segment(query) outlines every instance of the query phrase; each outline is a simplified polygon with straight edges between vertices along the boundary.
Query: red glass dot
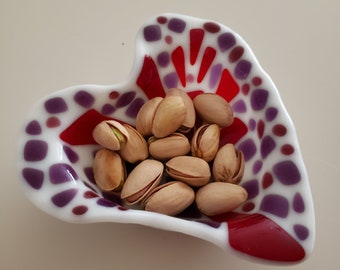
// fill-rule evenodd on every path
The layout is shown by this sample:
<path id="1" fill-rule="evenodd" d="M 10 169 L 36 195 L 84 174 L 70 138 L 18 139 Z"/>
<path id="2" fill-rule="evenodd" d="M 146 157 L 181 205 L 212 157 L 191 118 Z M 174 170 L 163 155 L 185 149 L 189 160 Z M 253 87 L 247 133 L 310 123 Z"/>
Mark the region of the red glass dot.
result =
<path id="1" fill-rule="evenodd" d="M 118 209 L 124 211 L 129 210 L 127 208 L 120 206 L 118 206 Z"/>
<path id="2" fill-rule="evenodd" d="M 96 192 L 90 191 L 86 191 L 83 196 L 85 197 L 83 198 L 91 199 L 89 198 L 94 198 L 98 197 L 98 194 L 94 193 Z"/>
<path id="3" fill-rule="evenodd" d="M 273 181 L 273 178 L 271 174 L 269 173 L 265 173 L 262 179 L 262 185 L 263 189 L 265 189 L 272 185 Z"/>
<path id="4" fill-rule="evenodd" d="M 245 83 L 247 84 L 242 85 L 241 89 L 244 94 L 247 95 L 249 92 L 250 88 L 249 84 Z"/>
<path id="5" fill-rule="evenodd" d="M 289 144 L 286 144 L 282 146 L 281 149 L 280 148 L 282 154 L 287 155 L 292 155 L 290 154 L 294 153 L 294 148 L 293 146 Z"/>
<path id="6" fill-rule="evenodd" d="M 220 26 L 217 24 L 213 22 L 208 22 L 203 25 L 203 26 L 205 30 L 211 33 L 216 33 L 220 31 Z"/>
<path id="7" fill-rule="evenodd" d="M 254 209 L 255 208 L 255 204 L 252 202 L 248 202 L 244 204 L 242 208 L 243 211 L 248 212 Z"/>
<path id="8" fill-rule="evenodd" d="M 46 126 L 50 128 L 52 128 L 60 126 L 61 122 L 60 122 L 59 118 L 55 117 L 49 117 L 46 122 Z"/>
<path id="9" fill-rule="evenodd" d="M 256 76 L 257 77 L 253 77 L 252 82 L 254 86 L 258 86 L 262 83 L 262 79 L 261 78 Z"/>
<path id="10" fill-rule="evenodd" d="M 167 44 L 171 44 L 172 42 L 172 37 L 168 35 L 165 37 L 165 40 Z"/>
<path id="11" fill-rule="evenodd" d="M 88 207 L 84 205 L 80 205 L 75 207 L 72 209 L 72 212 L 76 215 L 81 215 L 85 214 L 88 210 Z"/>
<path id="12" fill-rule="evenodd" d="M 272 130 L 275 135 L 280 136 L 284 136 L 286 134 L 287 130 L 285 126 L 281 124 L 278 124 L 274 126 Z"/>
<path id="13" fill-rule="evenodd" d="M 157 22 L 161 24 L 165 24 L 167 22 L 167 18 L 163 16 L 159 16 L 157 19 Z"/>
<path id="14" fill-rule="evenodd" d="M 259 137 L 261 139 L 263 135 L 265 126 L 264 122 L 261 120 L 260 120 L 257 125 L 258 138 Z"/>
<path id="15" fill-rule="evenodd" d="M 113 92 L 110 92 L 109 97 L 111 99 L 115 99 L 119 97 L 119 92 L 115 91 L 111 91 Z"/>

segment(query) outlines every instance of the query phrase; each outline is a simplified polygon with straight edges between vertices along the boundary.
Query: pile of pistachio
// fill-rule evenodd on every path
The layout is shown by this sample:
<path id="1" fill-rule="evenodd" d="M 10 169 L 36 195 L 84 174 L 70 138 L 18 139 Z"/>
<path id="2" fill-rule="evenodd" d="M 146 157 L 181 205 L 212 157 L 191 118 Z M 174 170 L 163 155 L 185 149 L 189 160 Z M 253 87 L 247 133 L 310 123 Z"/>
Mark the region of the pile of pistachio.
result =
<path id="1" fill-rule="evenodd" d="M 209 217 L 230 211 L 241 205 L 247 198 L 247 191 L 239 185 L 244 172 L 244 157 L 242 152 L 237 150 L 233 144 L 227 144 L 219 148 L 220 134 L 220 129 L 229 126 L 233 121 L 233 112 L 228 102 L 217 94 L 207 93 L 199 94 L 192 100 L 185 91 L 173 88 L 168 90 L 165 97 L 156 97 L 146 102 L 137 114 L 135 127 L 112 120 L 107 120 L 98 124 L 93 131 L 93 139 L 103 147 L 96 153 L 93 165 L 94 176 L 96 183 L 101 190 L 118 192 L 126 206 L 132 207 L 174 216 L 180 213 L 194 203 L 201 212 Z M 133 169 L 127 174 L 126 164 L 133 164 Z M 198 128 L 196 123 L 201 123 Z"/>

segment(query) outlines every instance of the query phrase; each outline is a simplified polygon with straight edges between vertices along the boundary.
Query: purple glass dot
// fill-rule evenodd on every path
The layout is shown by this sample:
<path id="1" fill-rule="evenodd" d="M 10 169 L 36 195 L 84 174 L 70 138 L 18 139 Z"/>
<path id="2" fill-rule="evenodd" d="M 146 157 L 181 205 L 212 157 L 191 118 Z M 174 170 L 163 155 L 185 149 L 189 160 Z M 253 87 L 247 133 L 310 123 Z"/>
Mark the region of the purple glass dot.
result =
<path id="1" fill-rule="evenodd" d="M 285 185 L 293 185 L 297 183 L 301 180 L 301 176 L 299 171 L 296 165 L 292 161 L 288 160 L 287 161 L 283 161 L 275 164 L 273 168 L 274 173 L 280 182 Z"/>
<path id="2" fill-rule="evenodd" d="M 216 86 L 220 79 L 222 71 L 222 64 L 217 64 L 211 67 L 210 75 L 209 86 L 212 89 Z"/>
<path id="3" fill-rule="evenodd" d="M 38 121 L 36 120 L 32 120 L 31 123 L 30 121 L 26 127 L 26 133 L 30 135 L 37 135 L 41 134 L 42 130 L 40 125 Z"/>
<path id="4" fill-rule="evenodd" d="M 161 29 L 159 25 L 149 25 L 145 27 L 143 32 L 144 36 L 144 39 L 149 42 L 157 41 L 161 39 Z"/>
<path id="5" fill-rule="evenodd" d="M 125 93 L 120 96 L 116 103 L 116 107 L 118 108 L 126 106 L 131 103 L 134 98 L 135 98 L 136 94 L 136 92 L 134 91 L 130 91 Z"/>
<path id="6" fill-rule="evenodd" d="M 254 119 L 250 119 L 248 123 L 248 126 L 249 130 L 253 131 L 256 127 L 256 121 Z"/>
<path id="7" fill-rule="evenodd" d="M 105 104 L 102 106 L 101 113 L 105 115 L 108 115 L 113 114 L 116 110 L 116 109 L 113 105 L 106 103 L 108 104 Z"/>
<path id="8" fill-rule="evenodd" d="M 85 169 L 84 167 L 84 172 L 89 181 L 93 183 L 94 184 L 96 183 L 94 177 L 93 168 L 91 167 L 86 167 Z"/>
<path id="9" fill-rule="evenodd" d="M 241 186 L 247 190 L 248 194 L 248 200 L 255 198 L 259 193 L 259 185 L 257 179 L 253 179 L 246 182 Z"/>
<path id="10" fill-rule="evenodd" d="M 255 155 L 256 151 L 256 146 L 254 142 L 251 138 L 248 139 L 242 142 L 239 146 L 239 150 L 241 150 L 243 152 L 245 161 L 247 161 L 249 160 Z"/>
<path id="11" fill-rule="evenodd" d="M 261 110 L 265 107 L 268 99 L 268 91 L 263 89 L 255 89 L 251 94 L 251 98 L 250 100 L 252 108 L 256 111 Z"/>
<path id="12" fill-rule="evenodd" d="M 219 36 L 217 41 L 218 43 L 218 45 L 221 51 L 223 52 L 229 49 L 235 45 L 236 44 L 236 40 L 233 34 L 231 33 L 224 33 Z"/>
<path id="13" fill-rule="evenodd" d="M 78 191 L 78 189 L 76 189 L 72 188 L 74 189 L 69 189 L 56 194 L 51 198 L 52 202 L 58 207 L 63 207 L 67 205 L 76 195 Z"/>
<path id="14" fill-rule="evenodd" d="M 254 163 L 253 168 L 253 174 L 257 174 L 261 169 L 263 165 L 263 164 L 262 160 L 258 160 Z"/>
<path id="15" fill-rule="evenodd" d="M 238 100 L 240 101 L 235 102 L 232 107 L 233 111 L 238 113 L 242 113 L 246 112 L 246 105 L 244 101 L 242 100 Z"/>
<path id="16" fill-rule="evenodd" d="M 262 158 L 266 158 L 275 148 L 276 147 L 276 143 L 275 142 L 271 136 L 266 136 L 261 140 L 261 144 L 260 149 Z"/>
<path id="17" fill-rule="evenodd" d="M 117 206 L 117 204 L 108 200 L 103 198 L 99 198 L 97 201 L 97 204 L 101 206 L 108 207 L 113 207 Z"/>
<path id="18" fill-rule="evenodd" d="M 58 163 L 51 166 L 50 165 L 49 171 L 49 175 L 51 183 L 56 184 L 58 184 L 70 181 L 74 181 L 78 179 L 78 176 L 74 170 L 69 164 L 62 163 Z"/>
<path id="19" fill-rule="evenodd" d="M 309 230 L 303 225 L 297 224 L 293 226 L 294 230 L 294 231 L 296 235 L 300 240 L 304 240 L 308 238 L 309 234 Z"/>
<path id="20" fill-rule="evenodd" d="M 186 25 L 185 21 L 182 20 L 178 18 L 172 18 L 171 20 L 170 18 L 168 25 L 168 29 L 174 32 L 178 33 L 182 33 L 184 30 Z"/>
<path id="21" fill-rule="evenodd" d="M 61 113 L 67 111 L 68 108 L 66 103 L 63 98 L 59 97 L 54 97 L 56 98 L 47 99 L 49 100 L 45 101 L 45 108 L 48 113 L 53 113 L 53 114 L 57 113 Z"/>
<path id="22" fill-rule="evenodd" d="M 79 104 L 79 105 L 83 107 L 88 108 L 92 106 L 95 100 L 93 96 L 89 93 L 87 91 L 81 90 L 82 91 L 78 91 L 74 96 L 74 101 Z"/>
<path id="23" fill-rule="evenodd" d="M 249 61 L 245 60 L 240 60 L 236 65 L 234 72 L 235 77 L 243 80 L 247 78 L 251 70 L 252 65 Z"/>
<path id="24" fill-rule="evenodd" d="M 24 159 L 27 161 L 40 161 L 44 159 L 46 157 L 48 149 L 48 145 L 45 141 L 39 140 L 30 140 L 26 142 L 24 149 Z"/>
<path id="25" fill-rule="evenodd" d="M 33 188 L 39 190 L 41 187 L 43 183 L 44 177 L 44 172 L 38 169 L 30 168 L 24 168 L 22 172 L 22 174 L 27 183 Z"/>
<path id="26" fill-rule="evenodd" d="M 133 100 L 126 111 L 126 115 L 132 118 L 136 118 L 137 115 L 141 107 L 144 105 L 145 101 L 145 100 L 141 98 L 137 98 Z"/>
<path id="27" fill-rule="evenodd" d="M 289 208 L 289 204 L 288 200 L 284 197 L 280 195 L 274 194 L 271 194 L 267 195 L 263 198 L 261 203 L 260 208 L 262 211 L 270 213 L 279 217 L 284 218 L 288 216 Z"/>
<path id="28" fill-rule="evenodd" d="M 167 67 L 170 62 L 170 57 L 169 53 L 165 51 L 165 52 L 160 53 L 157 57 L 157 63 L 162 67 Z"/>
<path id="29" fill-rule="evenodd" d="M 298 213 L 303 213 L 305 209 L 305 207 L 303 199 L 300 193 L 296 193 L 294 196 L 293 201 L 293 207 L 294 211 L 296 211 Z"/>
<path id="30" fill-rule="evenodd" d="M 65 145 L 64 144 L 63 149 L 70 162 L 74 163 L 78 161 L 79 159 L 79 157 L 77 153 L 75 152 L 69 147 Z"/>
<path id="31" fill-rule="evenodd" d="M 167 88 L 173 88 L 177 86 L 179 81 L 179 80 L 178 76 L 176 72 L 171 72 L 173 73 L 170 73 L 164 76 L 164 84 L 165 84 Z"/>
<path id="32" fill-rule="evenodd" d="M 265 117 L 267 121 L 271 121 L 274 120 L 277 115 L 278 111 L 278 109 L 274 107 L 271 107 L 267 108 L 267 109 L 265 113 Z"/>

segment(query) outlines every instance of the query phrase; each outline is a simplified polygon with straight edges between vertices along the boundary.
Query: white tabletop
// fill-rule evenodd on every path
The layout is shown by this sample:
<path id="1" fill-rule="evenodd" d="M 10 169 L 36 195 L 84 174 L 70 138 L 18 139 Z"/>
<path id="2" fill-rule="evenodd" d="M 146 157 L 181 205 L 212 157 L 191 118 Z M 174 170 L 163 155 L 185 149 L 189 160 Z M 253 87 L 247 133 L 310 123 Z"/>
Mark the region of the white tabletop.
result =
<path id="1" fill-rule="evenodd" d="M 151 17 L 166 12 L 175 12 L 218 21 L 239 33 L 252 48 L 260 63 L 270 76 L 279 90 L 282 99 L 295 125 L 303 157 L 309 176 L 315 206 L 316 224 L 316 239 L 314 251 L 306 261 L 293 267 L 293 269 L 336 269 L 340 239 L 338 231 L 340 224 L 338 213 L 340 182 L 340 129 L 339 125 L 340 47 L 340 5 L 338 1 L 229 1 L 225 0 L 193 1 L 173 0 L 168 2 L 151 0 L 137 1 L 21 1 L 1 0 L 0 5 L 0 41 L 1 135 L 0 244 L 0 268 L 8 270 L 15 269 L 37 270 L 44 269 L 164 269 L 287 269 L 285 267 L 261 265 L 240 259 L 205 241 L 177 233 L 158 230 L 142 226 L 106 223 L 81 225 L 65 223 L 40 211 L 25 198 L 17 178 L 16 165 L 16 151 L 19 129 L 27 112 L 37 100 L 50 93 L 69 86 L 86 83 L 97 84 L 110 84 L 122 82 L 126 79 L 131 68 L 135 50 L 135 35 L 141 24 Z"/>

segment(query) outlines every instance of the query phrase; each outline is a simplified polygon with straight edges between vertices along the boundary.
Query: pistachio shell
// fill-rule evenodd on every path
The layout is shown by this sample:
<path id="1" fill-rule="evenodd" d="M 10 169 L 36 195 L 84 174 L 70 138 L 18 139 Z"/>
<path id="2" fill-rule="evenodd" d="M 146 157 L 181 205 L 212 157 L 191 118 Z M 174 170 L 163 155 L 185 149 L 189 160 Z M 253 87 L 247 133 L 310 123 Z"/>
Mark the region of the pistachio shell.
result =
<path id="1" fill-rule="evenodd" d="M 229 104 L 225 99 L 220 96 L 216 94 L 210 93 L 204 93 L 196 96 L 193 101 L 196 110 L 198 114 L 204 122 L 209 123 L 214 123 L 221 127 L 226 127 L 231 125 L 233 121 L 233 112 Z"/>
<path id="2" fill-rule="evenodd" d="M 123 124 L 129 135 L 129 138 L 124 145 L 122 145 L 120 151 L 119 149 L 119 153 L 123 160 L 127 161 L 128 162 L 133 163 L 144 160 L 149 156 L 148 148 L 147 143 L 143 136 L 134 128 L 131 126 L 127 124 Z"/>
<path id="3" fill-rule="evenodd" d="M 218 150 L 219 145 L 220 133 L 220 128 L 215 124 L 205 124 L 200 127 L 194 134 L 191 144 L 191 151 L 193 156 L 201 158 L 208 162 L 209 162 L 214 159 L 215 156 Z"/>
<path id="4" fill-rule="evenodd" d="M 186 184 L 182 182 L 178 181 L 173 181 L 164 184 L 156 188 L 148 197 L 143 204 L 145 205 L 145 210 L 164 214 L 174 216 L 180 213 L 193 203 L 195 196 L 193 189 Z"/>
<path id="5" fill-rule="evenodd" d="M 237 184 L 241 181 L 244 173 L 244 156 L 242 151 L 237 150 L 233 144 L 227 144 L 220 148 L 216 155 L 213 163 L 213 167 L 212 171 L 215 181 L 223 182 L 227 182 Z"/>
<path id="6" fill-rule="evenodd" d="M 129 135 L 125 128 L 124 129 L 123 125 L 118 122 L 114 120 L 105 120 L 101 122 L 93 129 L 92 135 L 95 141 L 102 146 L 108 149 L 113 150 L 119 150 L 124 143 L 129 139 Z"/>
<path id="7" fill-rule="evenodd" d="M 153 158 L 161 160 L 165 160 L 170 159 L 177 156 L 186 155 L 190 150 L 190 144 L 186 136 L 180 133 L 174 133 L 166 137 L 162 138 L 159 139 L 153 136 L 148 140 L 149 144 L 149 150 L 150 154 Z"/>
<path id="8" fill-rule="evenodd" d="M 189 132 L 191 128 L 195 125 L 196 115 L 194 105 L 192 100 L 187 93 L 183 90 L 175 88 L 172 88 L 168 90 L 166 95 L 169 96 L 178 96 L 182 97 L 184 103 L 187 111 L 186 114 L 184 121 L 182 125 L 179 129 L 180 131 L 185 133 Z"/>
<path id="9" fill-rule="evenodd" d="M 192 186 L 198 187 L 207 184 L 209 181 L 211 176 L 209 164 L 202 159 L 196 157 L 188 156 L 180 156 L 170 159 L 166 164 L 166 172 L 173 178 L 184 182 Z"/>
<path id="10" fill-rule="evenodd" d="M 126 175 L 126 171 L 125 166 L 119 155 L 116 152 L 103 148 L 96 153 L 93 164 L 93 169 L 94 177 L 95 181 L 99 188 L 106 191 L 119 190 L 124 182 Z"/>
<path id="11" fill-rule="evenodd" d="M 136 128 L 139 133 L 143 136 L 146 137 L 152 135 L 152 124 L 155 113 L 158 106 L 163 99 L 162 97 L 156 97 L 147 101 L 140 109 L 136 117 Z"/>
<path id="12" fill-rule="evenodd" d="M 151 190 L 160 183 L 162 176 L 164 167 L 162 163 L 156 160 L 146 159 L 137 165 L 131 172 L 128 176 L 122 189 L 121 194 L 121 198 L 125 200 L 128 205 L 134 204 L 144 199 Z"/>
<path id="13" fill-rule="evenodd" d="M 212 182 L 202 187 L 196 192 L 196 196 L 195 201 L 198 209 L 204 214 L 208 216 L 212 216 L 221 214 L 226 213 L 235 209 L 245 202 L 248 196 L 247 191 L 241 186 L 229 183 L 216 182 Z"/>
<path id="14" fill-rule="evenodd" d="M 185 105 L 182 98 L 178 96 L 167 96 L 162 100 L 158 106 L 153 119 L 152 130 L 152 134 L 158 138 L 162 138 L 167 136 L 177 131 L 183 123 L 186 115 L 186 110 Z"/>

